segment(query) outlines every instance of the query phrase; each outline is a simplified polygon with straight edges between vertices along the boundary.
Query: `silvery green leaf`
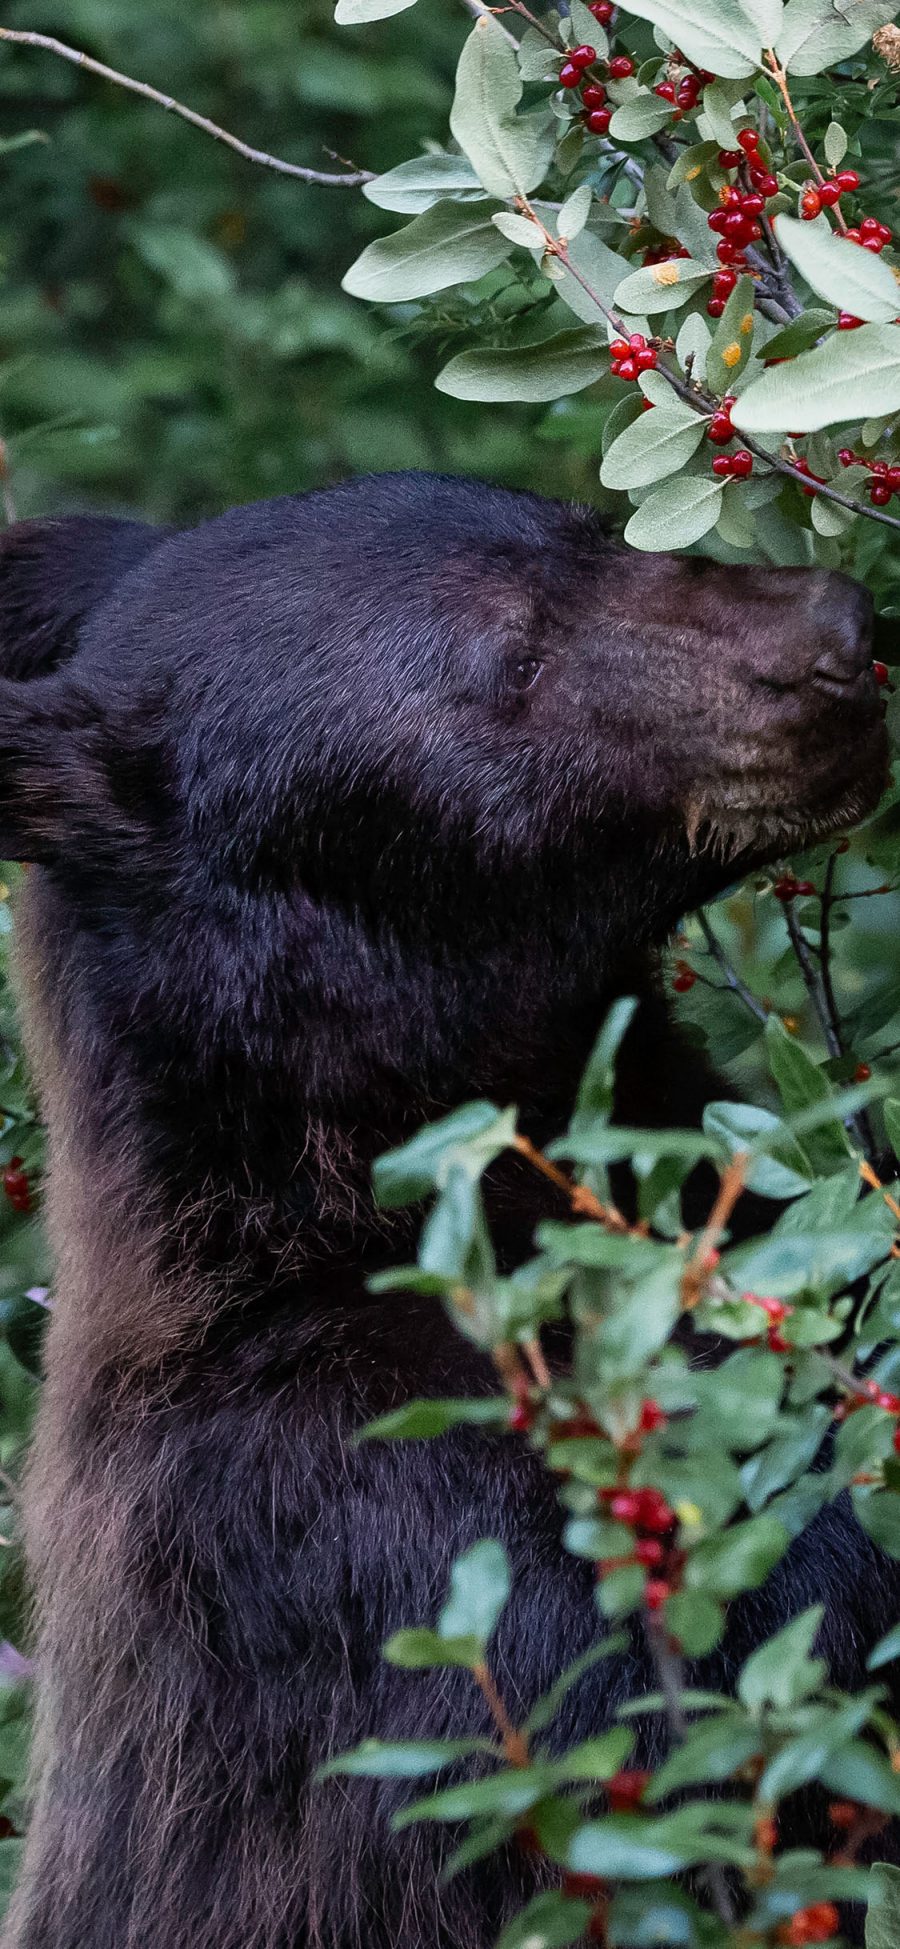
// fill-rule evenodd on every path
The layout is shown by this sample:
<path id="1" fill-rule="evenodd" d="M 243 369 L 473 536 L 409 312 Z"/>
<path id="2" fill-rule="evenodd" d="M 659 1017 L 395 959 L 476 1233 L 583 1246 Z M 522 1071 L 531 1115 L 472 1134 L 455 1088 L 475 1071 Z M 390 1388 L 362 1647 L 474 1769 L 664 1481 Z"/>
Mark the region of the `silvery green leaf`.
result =
<path id="1" fill-rule="evenodd" d="M 564 203 L 558 215 L 557 224 L 558 235 L 568 241 L 578 236 L 584 227 L 590 212 L 593 192 L 589 183 L 584 183 L 574 190 Z"/>
<path id="2" fill-rule="evenodd" d="M 900 327 L 871 324 L 849 333 L 837 333 L 820 345 L 785 364 L 770 368 L 741 395 L 731 415 L 736 429 L 753 433 L 798 428 L 811 431 L 861 418 L 871 412 L 900 409 Z"/>
<path id="3" fill-rule="evenodd" d="M 774 217 L 773 226 L 781 247 L 817 295 L 869 322 L 886 323 L 895 318 L 900 308 L 900 289 L 892 271 L 882 258 L 835 234 L 824 213 L 811 222 L 797 219 L 783 213 Z"/>
<path id="4" fill-rule="evenodd" d="M 457 69 L 455 94 L 450 116 L 451 131 L 488 193 L 507 199 L 528 193 L 542 180 L 554 150 L 553 119 L 543 110 L 517 117 L 523 86 L 514 47 L 492 15 L 481 15 L 463 47 Z"/>
<path id="5" fill-rule="evenodd" d="M 473 200 L 484 198 L 483 188 L 466 157 L 447 154 L 434 154 L 412 158 L 363 185 L 363 193 L 369 201 L 381 208 L 401 214 L 419 214 L 444 198 L 458 198 L 464 193 Z"/>
<path id="6" fill-rule="evenodd" d="M 723 487 L 721 482 L 713 477 L 679 475 L 654 489 L 630 518 L 625 530 L 625 539 L 633 546 L 652 552 L 675 550 L 686 547 L 698 540 L 716 524 L 721 506 Z"/>
<path id="7" fill-rule="evenodd" d="M 364 24 L 393 16 L 411 7 L 416 0 L 337 0 L 335 11 L 335 23 L 340 26 Z"/>
<path id="8" fill-rule="evenodd" d="M 781 63 L 792 73 L 804 75 L 820 73 L 859 50 L 879 27 L 893 21 L 897 11 L 895 0 L 788 0 L 775 50 Z"/>
<path id="9" fill-rule="evenodd" d="M 484 203 L 468 207 L 446 201 L 433 206 L 402 229 L 367 246 L 342 279 L 342 288 L 352 295 L 374 302 L 396 302 L 424 296 L 456 284 L 474 281 L 508 257 L 511 246 L 490 221 L 496 206 Z"/>
<path id="10" fill-rule="evenodd" d="M 580 391 L 609 371 L 609 353 L 606 332 L 586 327 L 564 331 L 536 345 L 500 350 L 474 348 L 452 358 L 435 380 L 437 389 L 457 398 L 498 402 L 549 401 Z"/>

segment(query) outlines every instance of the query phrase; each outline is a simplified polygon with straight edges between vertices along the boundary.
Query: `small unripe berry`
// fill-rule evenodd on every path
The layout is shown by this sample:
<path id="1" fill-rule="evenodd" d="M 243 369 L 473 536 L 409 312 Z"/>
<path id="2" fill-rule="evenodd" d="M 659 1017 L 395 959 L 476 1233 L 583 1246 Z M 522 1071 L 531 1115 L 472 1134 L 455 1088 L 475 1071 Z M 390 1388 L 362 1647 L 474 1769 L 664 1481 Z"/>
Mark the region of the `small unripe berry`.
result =
<path id="1" fill-rule="evenodd" d="M 617 80 L 627 78 L 633 75 L 635 71 L 635 65 L 631 57 L 624 55 L 617 55 L 610 60 L 608 71 L 611 78 Z"/>

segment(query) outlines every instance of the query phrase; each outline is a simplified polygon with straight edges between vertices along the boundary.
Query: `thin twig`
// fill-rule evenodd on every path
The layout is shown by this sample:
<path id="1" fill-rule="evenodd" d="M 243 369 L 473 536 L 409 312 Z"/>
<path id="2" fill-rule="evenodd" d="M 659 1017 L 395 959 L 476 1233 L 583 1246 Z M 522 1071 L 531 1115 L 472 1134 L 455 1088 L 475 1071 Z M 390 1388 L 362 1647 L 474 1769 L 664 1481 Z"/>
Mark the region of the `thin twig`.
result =
<path id="1" fill-rule="evenodd" d="M 513 1140 L 513 1147 L 536 1169 L 567 1197 L 574 1211 L 579 1215 L 593 1218 L 613 1232 L 627 1232 L 633 1229 L 615 1206 L 603 1204 L 587 1186 L 575 1183 L 546 1157 L 528 1138 L 518 1133 Z"/>
<path id="2" fill-rule="evenodd" d="M 527 1768 L 530 1764 L 530 1755 L 526 1737 L 513 1724 L 487 1665 L 482 1661 L 471 1667 L 472 1673 L 487 1703 L 496 1727 L 502 1739 L 505 1757 L 512 1767 Z"/>
<path id="3" fill-rule="evenodd" d="M 825 179 L 813 152 L 806 139 L 792 102 L 786 73 L 771 48 L 766 51 L 766 64 L 772 79 L 778 88 L 791 124 L 793 134 L 799 148 L 809 166 L 815 182 L 820 187 Z M 835 205 L 835 215 L 840 229 L 845 232 L 848 227 L 839 207 Z"/>
<path id="4" fill-rule="evenodd" d="M 496 17 L 499 10 L 485 4 L 485 0 L 462 0 L 462 4 L 471 15 L 477 20 L 486 16 L 493 17 L 501 33 L 512 46 L 519 47 L 515 36 L 508 31 Z"/>
<path id="5" fill-rule="evenodd" d="M 785 919 L 792 948 L 830 1056 L 834 1061 L 844 1056 L 842 1029 L 830 980 L 824 979 L 824 954 L 821 968 L 816 967 L 812 952 L 797 918 L 792 899 L 784 902 Z M 867 1158 L 871 1158 L 875 1150 L 873 1134 L 868 1120 L 862 1112 L 855 1112 L 844 1119 L 845 1125 Z"/>
<path id="6" fill-rule="evenodd" d="M 660 1690 L 663 1696 L 672 1743 L 677 1746 L 683 1743 L 689 1731 L 689 1723 L 683 1708 L 684 1673 L 682 1661 L 667 1632 L 663 1620 L 655 1613 L 644 1611 L 643 1616 L 644 1632 L 654 1665 Z M 702 1872 L 709 1894 L 717 1913 L 725 1928 L 731 1932 L 737 1919 L 724 1872 L 719 1862 L 704 1865 Z"/>
<path id="7" fill-rule="evenodd" d="M 742 1151 L 736 1153 L 729 1164 L 722 1171 L 717 1195 L 706 1222 L 698 1237 L 693 1251 L 684 1268 L 681 1284 L 682 1307 L 690 1311 L 699 1303 L 710 1266 L 709 1259 L 744 1189 L 750 1158 L 748 1153 Z"/>
<path id="8" fill-rule="evenodd" d="M 249 145 L 208 118 L 148 84 L 120 72 L 55 38 L 38 32 L 0 27 L 0 40 L 40 49 L 67 61 L 172 113 L 228 147 L 247 161 L 304 182 L 327 186 L 355 187 L 374 179 L 374 172 L 359 170 L 343 174 L 323 172 L 284 160 Z"/>
<path id="9" fill-rule="evenodd" d="M 730 960 L 712 927 L 705 910 L 701 909 L 696 915 L 709 950 L 724 974 L 729 988 L 735 993 L 760 1023 L 765 1024 L 768 1019 L 768 1011 L 742 980 Z"/>

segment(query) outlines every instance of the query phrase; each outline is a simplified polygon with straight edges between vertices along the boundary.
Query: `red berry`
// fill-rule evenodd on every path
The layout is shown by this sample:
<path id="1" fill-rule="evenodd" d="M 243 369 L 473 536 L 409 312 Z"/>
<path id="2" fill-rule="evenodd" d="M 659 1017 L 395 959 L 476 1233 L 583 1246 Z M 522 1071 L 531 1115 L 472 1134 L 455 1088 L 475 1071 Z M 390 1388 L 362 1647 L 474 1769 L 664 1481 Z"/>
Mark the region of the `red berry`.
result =
<path id="1" fill-rule="evenodd" d="M 725 208 L 719 208 L 711 213 L 707 218 L 708 228 L 723 236 L 729 213 Z"/>
<path id="2" fill-rule="evenodd" d="M 638 1497 L 637 1524 L 640 1528 L 656 1535 L 663 1535 L 672 1528 L 676 1521 L 675 1513 L 671 1508 L 662 1492 L 654 1488 L 646 1488 L 636 1492 Z"/>
<path id="3" fill-rule="evenodd" d="M 739 149 L 721 149 L 718 153 L 718 162 L 721 167 L 729 170 L 738 167 L 743 159 L 743 152 Z"/>
<path id="4" fill-rule="evenodd" d="M 819 215 L 822 207 L 819 192 L 814 189 L 807 189 L 802 195 L 800 203 L 800 214 L 802 219 L 807 221 L 812 220 Z"/>
<path id="5" fill-rule="evenodd" d="M 638 369 L 634 359 L 629 357 L 621 362 L 616 369 L 616 375 L 627 381 L 636 380 Z"/>
<path id="6" fill-rule="evenodd" d="M 734 266 L 744 265 L 743 249 L 731 240 L 723 237 L 717 245 L 716 252 L 718 259 L 722 264 Z"/>
<path id="7" fill-rule="evenodd" d="M 828 1807 L 828 1815 L 832 1825 L 839 1829 L 848 1829 L 855 1825 L 859 1811 L 857 1803 L 846 1801 L 833 1801 Z"/>
<path id="8" fill-rule="evenodd" d="M 879 234 L 882 242 L 886 244 L 890 242 L 892 238 L 892 233 L 890 228 L 883 224 L 879 224 Z"/>
<path id="9" fill-rule="evenodd" d="M 646 347 L 647 343 L 647 339 L 643 334 L 636 332 L 631 334 L 628 341 L 630 350 L 634 352 L 638 351 Z"/>
<path id="10" fill-rule="evenodd" d="M 613 0 L 590 0 L 589 11 L 600 24 L 607 25 L 611 19 L 614 9 Z"/>
<path id="11" fill-rule="evenodd" d="M 880 254 L 884 248 L 884 240 L 879 236 L 862 237 L 862 248 L 866 249 L 873 254 Z"/>
<path id="12" fill-rule="evenodd" d="M 737 478 L 746 478 L 752 473 L 753 465 L 753 456 L 748 450 L 740 449 L 731 457 L 731 471 L 733 476 Z"/>
<path id="13" fill-rule="evenodd" d="M 674 83 L 670 81 L 665 81 L 656 85 L 654 89 L 655 94 L 665 100 L 674 103 L 676 98 L 676 91 Z"/>
<path id="14" fill-rule="evenodd" d="M 610 355 L 613 360 L 619 361 L 629 357 L 630 348 L 627 340 L 620 338 L 615 338 L 610 345 Z"/>
<path id="15" fill-rule="evenodd" d="M 738 134 L 737 139 L 738 143 L 745 154 L 749 155 L 758 148 L 760 139 L 758 131 L 752 126 L 741 130 Z"/>
<path id="16" fill-rule="evenodd" d="M 870 1079 L 871 1075 L 871 1069 L 868 1064 L 861 1062 L 856 1067 L 853 1078 L 854 1083 L 861 1083 Z"/>
<path id="17" fill-rule="evenodd" d="M 883 480 L 873 479 L 870 484 L 869 491 L 870 500 L 873 505 L 881 507 L 886 506 L 891 500 L 893 491 L 887 481 Z"/>
<path id="18" fill-rule="evenodd" d="M 663 1579 L 648 1579 L 645 1585 L 644 1594 L 644 1601 L 648 1610 L 655 1612 L 662 1608 L 670 1594 L 670 1585 Z"/>
<path id="19" fill-rule="evenodd" d="M 613 1495 L 609 1504 L 610 1513 L 613 1519 L 629 1526 L 633 1526 L 637 1523 L 640 1506 L 640 1495 L 638 1491 L 620 1490 Z"/>
<path id="20" fill-rule="evenodd" d="M 839 1912 L 833 1902 L 828 1901 L 815 1903 L 795 1913 L 791 1921 L 780 1926 L 777 1932 L 778 1942 L 788 1945 L 788 1949 L 805 1949 L 805 1945 L 827 1942 L 830 1937 L 836 1934 L 840 1924 Z"/>
<path id="21" fill-rule="evenodd" d="M 712 473 L 719 478 L 730 478 L 732 474 L 732 461 L 730 456 L 724 455 L 715 455 L 711 464 Z"/>
<path id="22" fill-rule="evenodd" d="M 640 1803 L 652 1778 L 648 1771 L 639 1769 L 622 1769 L 606 1783 L 606 1792 L 611 1810 L 615 1812 L 632 1812 Z"/>
<path id="23" fill-rule="evenodd" d="M 758 216 L 763 212 L 765 205 L 765 198 L 761 192 L 750 191 L 744 196 L 742 207 L 745 214 L 749 216 Z"/>
<path id="24" fill-rule="evenodd" d="M 839 202 L 842 192 L 839 184 L 833 180 L 829 180 L 820 185 L 817 192 L 821 206 L 826 207 L 833 207 Z"/>
<path id="25" fill-rule="evenodd" d="M 628 55 L 617 55 L 610 60 L 608 71 L 611 78 L 617 80 L 627 78 L 633 75 L 635 71 L 634 61 Z"/>
<path id="26" fill-rule="evenodd" d="M 612 112 L 609 108 L 601 107 L 591 111 L 586 118 L 586 124 L 589 131 L 597 135 L 605 135 L 608 131 L 612 117 Z"/>
<path id="27" fill-rule="evenodd" d="M 893 1439 L 893 1446 L 896 1453 L 900 1455 L 900 1426 L 895 1431 Z"/>
<path id="28" fill-rule="evenodd" d="M 842 466 L 847 467 L 855 463 L 856 456 L 852 449 L 843 448 L 838 451 L 837 457 Z"/>
<path id="29" fill-rule="evenodd" d="M 764 170 L 760 171 L 751 171 L 751 180 L 767 200 L 778 193 L 778 182 L 776 177 L 770 172 Z"/>
<path id="30" fill-rule="evenodd" d="M 658 1568 L 664 1560 L 666 1554 L 664 1545 L 656 1538 L 650 1537 L 639 1539 L 635 1545 L 634 1554 L 635 1560 L 646 1568 Z"/>
<path id="31" fill-rule="evenodd" d="M 668 1418 L 665 1412 L 653 1398 L 645 1398 L 640 1409 L 639 1426 L 642 1432 L 649 1433 L 666 1426 Z"/>
<path id="32" fill-rule="evenodd" d="M 582 92 L 582 100 L 584 108 L 589 111 L 603 107 L 606 101 L 606 90 L 602 83 L 592 82 L 586 85 Z"/>
<path id="33" fill-rule="evenodd" d="M 726 302 L 724 298 L 714 296 L 709 299 L 706 307 L 708 315 L 714 318 L 720 318 L 724 311 Z"/>
<path id="34" fill-rule="evenodd" d="M 646 345 L 635 352 L 634 361 L 638 371 L 652 370 L 657 366 L 658 358 L 658 349 Z"/>
<path id="35" fill-rule="evenodd" d="M 707 436 L 710 441 L 718 445 L 726 444 L 733 436 L 730 414 L 722 411 L 715 411 L 712 416 L 707 427 Z"/>
<path id="36" fill-rule="evenodd" d="M 859 227 L 860 234 L 863 239 L 869 236 L 880 237 L 881 226 L 878 220 L 871 216 L 866 216 L 861 221 Z"/>
<path id="37" fill-rule="evenodd" d="M 698 99 L 700 91 L 700 83 L 695 77 L 688 75 L 682 79 L 678 86 L 677 97 L 678 104 L 686 110 L 694 107 Z"/>
<path id="38" fill-rule="evenodd" d="M 864 321 L 856 315 L 846 311 L 840 311 L 838 317 L 837 324 L 838 330 L 846 330 L 855 329 L 862 325 Z"/>
<path id="39" fill-rule="evenodd" d="M 876 682 L 879 686 L 883 686 L 887 684 L 889 680 L 889 672 L 888 667 L 883 661 L 875 660 L 872 665 L 872 669 Z"/>
<path id="40" fill-rule="evenodd" d="M 840 170 L 834 179 L 841 191 L 852 192 L 858 189 L 860 181 L 858 173 L 852 169 Z"/>
<path id="41" fill-rule="evenodd" d="M 900 1414 L 900 1397 L 893 1393 L 886 1390 L 880 1390 L 876 1398 L 876 1405 L 891 1415 Z"/>
<path id="42" fill-rule="evenodd" d="M 529 1402 L 522 1400 L 515 1403 L 510 1410 L 507 1425 L 511 1431 L 523 1433 L 527 1433 L 533 1425 L 534 1417 L 533 1408 Z"/>
<path id="43" fill-rule="evenodd" d="M 851 227 L 844 232 L 844 240 L 853 242 L 857 244 L 861 243 L 860 229 Z"/>
<path id="44" fill-rule="evenodd" d="M 894 492 L 900 491 L 900 465 L 896 464 L 889 464 L 887 472 L 887 479 L 889 484 Z"/>
<path id="45" fill-rule="evenodd" d="M 737 275 L 733 269 L 726 268 L 715 273 L 712 283 L 713 295 L 717 297 L 727 297 L 734 288 L 737 281 Z"/>
<path id="46" fill-rule="evenodd" d="M 597 58 L 596 48 L 585 44 L 581 44 L 572 50 L 569 59 L 579 67 L 583 69 L 593 64 Z"/>
<path id="47" fill-rule="evenodd" d="M 786 1354 L 791 1351 L 789 1343 L 777 1328 L 770 1328 L 767 1334 L 767 1343 L 770 1350 L 778 1354 Z"/>

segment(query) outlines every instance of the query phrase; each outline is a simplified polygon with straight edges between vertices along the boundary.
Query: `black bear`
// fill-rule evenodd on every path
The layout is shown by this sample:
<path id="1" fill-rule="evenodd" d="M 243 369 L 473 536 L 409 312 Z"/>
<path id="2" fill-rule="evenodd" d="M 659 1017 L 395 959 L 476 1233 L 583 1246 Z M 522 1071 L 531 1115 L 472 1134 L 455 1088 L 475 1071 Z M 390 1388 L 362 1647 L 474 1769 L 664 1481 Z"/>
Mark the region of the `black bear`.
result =
<path id="1" fill-rule="evenodd" d="M 561 1126 L 602 1014 L 620 992 L 644 998 L 624 1056 L 621 1112 L 629 1121 L 682 1120 L 704 1083 L 666 1020 L 653 959 L 676 919 L 754 861 L 850 820 L 874 802 L 886 762 L 864 594 L 843 577 L 632 554 L 607 538 L 595 513 L 451 479 L 400 475 L 244 508 L 179 535 L 96 519 L 22 524 L 0 546 L 0 854 L 35 862 L 20 908 L 20 968 L 33 1055 L 50 1132 L 49 1217 L 58 1268 L 43 1407 L 28 1491 L 29 1546 L 41 1617 L 36 1811 L 6 1949 L 487 1949 L 532 1873 L 517 1851 L 442 1883 L 439 1842 L 428 1828 L 392 1834 L 390 1791 L 370 1781 L 310 1786 L 319 1762 L 363 1737 L 483 1730 L 480 1700 L 466 1675 L 397 1673 L 379 1655 L 390 1631 L 435 1615 L 455 1554 L 482 1535 L 507 1542 L 517 1583 L 495 1654 L 510 1700 L 524 1705 L 601 1632 L 587 1567 L 563 1552 L 552 1488 L 519 1438 L 467 1431 L 432 1444 L 350 1444 L 353 1429 L 403 1399 L 491 1384 L 431 1301 L 366 1293 L 368 1273 L 408 1255 L 409 1239 L 374 1209 L 372 1158 L 468 1096 L 517 1103 L 530 1135 Z M 837 1675 L 851 1678 L 891 1614 L 871 1546 L 834 1510 L 804 1536 L 741 1627 L 759 1633 L 819 1597 Z M 594 1732 L 643 1675 L 623 1656 L 570 1693 L 559 1734 Z M 525 1247 L 533 1204 L 506 1192 L 498 1219 L 510 1252 Z"/>

